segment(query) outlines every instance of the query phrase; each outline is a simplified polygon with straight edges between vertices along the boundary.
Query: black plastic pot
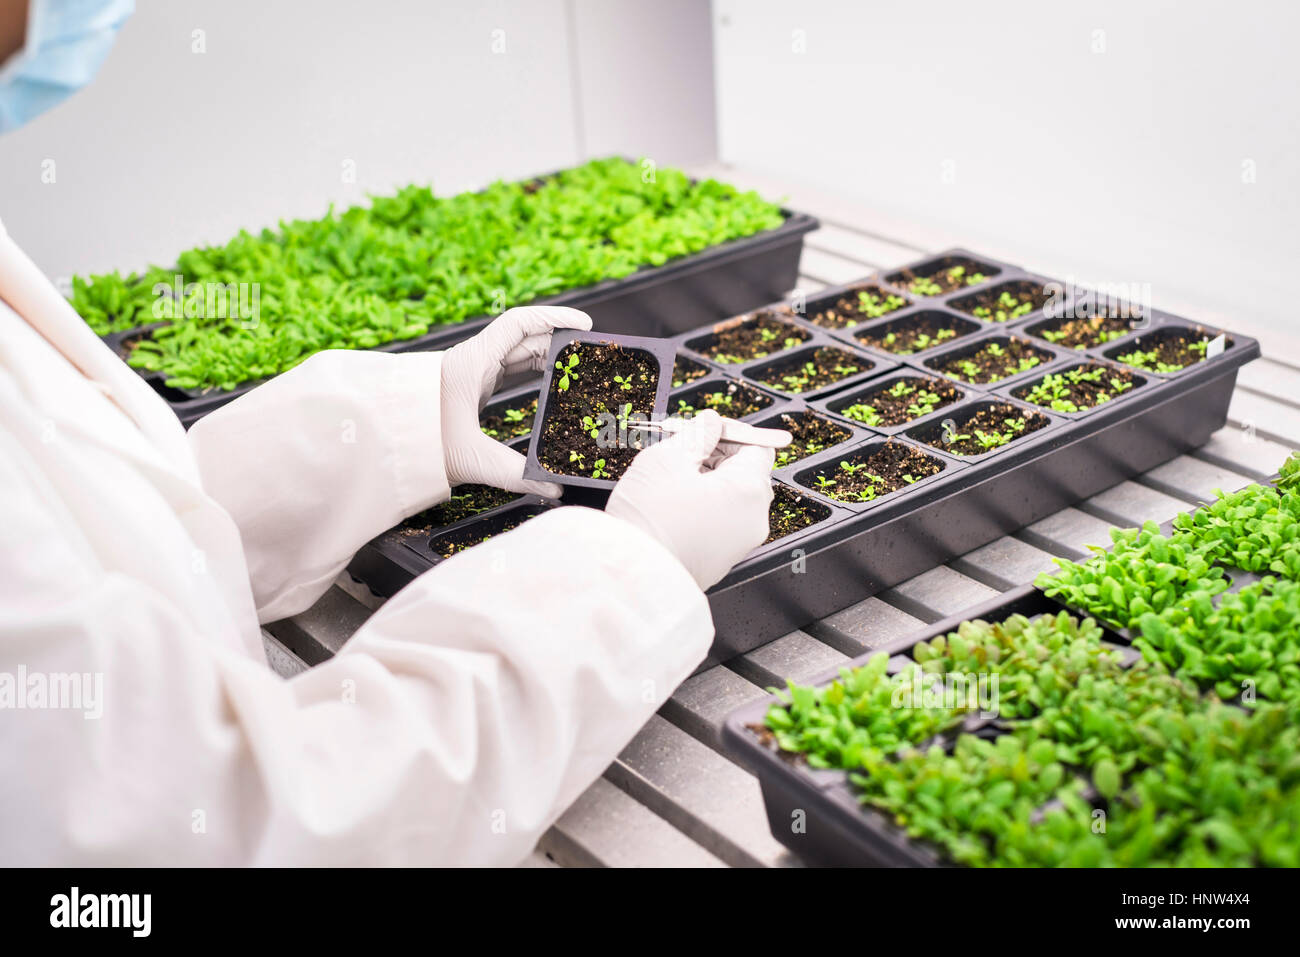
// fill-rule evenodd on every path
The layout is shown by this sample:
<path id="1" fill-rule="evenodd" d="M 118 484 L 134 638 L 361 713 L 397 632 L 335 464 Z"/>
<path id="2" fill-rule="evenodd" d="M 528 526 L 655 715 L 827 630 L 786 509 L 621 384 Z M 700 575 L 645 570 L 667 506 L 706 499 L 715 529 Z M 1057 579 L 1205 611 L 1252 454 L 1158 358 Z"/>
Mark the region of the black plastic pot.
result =
<path id="1" fill-rule="evenodd" d="M 772 696 L 739 709 L 726 719 L 722 735 L 726 751 L 758 777 L 772 835 L 807 862 L 831 866 L 862 866 L 923 867 L 946 866 L 942 852 L 928 844 L 909 839 L 904 831 L 883 813 L 860 803 L 846 771 L 812 768 L 800 757 L 779 751 L 774 741 L 761 734 L 766 712 L 779 700 Z M 1016 613 L 1031 618 L 1044 614 L 1055 614 L 1061 607 L 1030 586 L 1025 586 L 862 655 L 813 679 L 809 684 L 820 687 L 837 678 L 841 667 L 856 667 L 882 652 L 890 657 L 888 672 L 897 673 L 912 664 L 911 651 L 918 643 L 955 631 L 964 620 L 1000 621 Z M 996 720 L 970 714 L 964 724 L 934 741 L 950 747 L 959 731 L 991 736 L 999 734 Z M 1104 628 L 1104 641 L 1122 648 L 1128 643 L 1117 634 Z M 1125 656 L 1126 667 L 1139 657 L 1135 653 Z"/>
<path id="2" fill-rule="evenodd" d="M 783 224 L 773 229 L 734 240 L 655 266 L 646 266 L 631 275 L 533 300 L 532 305 L 565 305 L 588 312 L 597 331 L 659 337 L 668 336 L 746 311 L 783 295 L 796 284 L 804 236 L 820 226 L 816 217 L 782 208 Z M 217 389 L 178 389 L 164 385 L 164 375 L 137 370 L 160 394 L 186 426 L 267 380 L 247 382 L 228 392 Z M 421 337 L 381 344 L 374 351 L 399 352 L 442 350 L 481 331 L 495 316 L 479 316 L 433 328 Z M 105 335 L 105 341 L 120 355 L 123 342 L 149 334 L 159 323 Z"/>
<path id="3" fill-rule="evenodd" d="M 544 367 L 535 426 L 529 440 L 524 477 L 528 479 L 552 482 L 577 488 L 610 490 L 617 483 L 611 479 L 601 479 L 554 472 L 542 465 L 538 457 L 548 419 L 552 411 L 549 400 L 553 393 L 554 374 L 558 354 L 572 342 L 610 344 L 643 353 L 658 363 L 659 372 L 653 409 L 633 411 L 648 415 L 652 420 L 664 418 L 667 412 L 672 384 L 672 375 L 677 349 L 670 340 L 572 330 L 559 330 L 552 335 L 550 348 Z"/>

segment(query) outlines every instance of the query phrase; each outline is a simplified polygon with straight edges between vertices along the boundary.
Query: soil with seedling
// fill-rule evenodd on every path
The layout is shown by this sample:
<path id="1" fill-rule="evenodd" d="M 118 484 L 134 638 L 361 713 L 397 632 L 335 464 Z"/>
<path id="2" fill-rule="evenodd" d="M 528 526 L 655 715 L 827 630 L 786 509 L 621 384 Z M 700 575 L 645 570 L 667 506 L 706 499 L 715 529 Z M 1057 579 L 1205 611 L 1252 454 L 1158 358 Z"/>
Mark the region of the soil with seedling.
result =
<path id="1" fill-rule="evenodd" d="M 937 368 L 946 375 L 975 384 L 993 383 L 1033 368 L 1050 358 L 1051 354 L 1036 348 L 1026 341 L 1015 338 L 991 340 L 977 350 L 966 354 L 947 358 Z"/>
<path id="2" fill-rule="evenodd" d="M 677 356 L 674 365 L 672 384 L 673 388 L 678 388 L 700 379 L 708 374 L 708 370 L 704 365 L 682 356 Z"/>
<path id="3" fill-rule="evenodd" d="M 996 322 L 1010 322 L 1030 314 L 1041 308 L 1051 297 L 1041 284 L 1027 280 L 1016 280 L 997 285 L 989 289 L 955 299 L 948 303 L 953 307 L 985 321 Z"/>
<path id="4" fill-rule="evenodd" d="M 400 533 L 405 536 L 417 536 L 504 505 L 521 497 L 518 493 L 483 485 L 461 485 L 452 489 L 450 498 L 446 501 L 423 511 L 405 520 L 400 527 Z"/>
<path id="5" fill-rule="evenodd" d="M 982 406 L 976 413 L 950 429 L 943 425 L 936 425 L 918 438 L 937 449 L 959 456 L 979 455 L 1004 446 L 1022 437 L 1047 426 L 1050 421 L 1046 416 L 1007 403 Z"/>
<path id="6" fill-rule="evenodd" d="M 882 317 L 910 304 L 906 298 L 875 285 L 869 285 L 862 288 L 848 292 L 831 306 L 812 315 L 809 321 L 823 328 L 840 329 L 853 328 L 862 323 Z"/>
<path id="7" fill-rule="evenodd" d="M 1148 371 L 1166 373 L 1180 371 L 1205 359 L 1208 343 L 1212 337 L 1203 333 L 1170 329 L 1160 331 L 1137 340 L 1130 349 L 1115 357 L 1119 361 L 1131 366 Z"/>
<path id="8" fill-rule="evenodd" d="M 608 343 L 578 342 L 568 344 L 557 356 L 557 368 L 553 371 L 537 461 L 547 470 L 560 474 L 615 480 L 623 474 L 642 445 L 643 433 L 627 432 L 624 425 L 614 437 L 613 422 L 626 423 L 629 416 L 648 417 L 653 412 L 659 374 L 658 362 L 649 353 Z"/>
<path id="9" fill-rule="evenodd" d="M 814 502 L 787 486 L 773 483 L 773 499 L 769 509 L 769 535 L 763 544 L 767 544 L 809 527 L 827 518 L 830 514 L 830 509 L 820 503 Z"/>
<path id="10" fill-rule="evenodd" d="M 929 297 L 945 294 L 983 282 L 997 274 L 1001 270 L 972 260 L 958 257 L 944 259 L 934 268 L 922 272 L 905 269 L 889 276 L 887 281 L 917 295 Z"/>
<path id="11" fill-rule="evenodd" d="M 675 398 L 675 406 L 670 403 L 670 412 L 678 415 L 689 416 L 705 409 L 712 409 L 725 417 L 739 419 L 763 410 L 774 403 L 772 399 L 755 389 L 738 382 L 728 382 L 722 385 L 699 387 Z"/>
<path id="12" fill-rule="evenodd" d="M 872 501 L 941 471 L 943 466 L 939 461 L 915 448 L 900 442 L 888 441 L 867 456 L 860 453 L 847 456 L 843 460 L 824 464 L 810 477 L 800 479 L 801 483 L 828 497 L 845 502 L 855 503 Z"/>
<path id="13" fill-rule="evenodd" d="M 864 357 L 839 348 L 824 346 L 809 352 L 805 351 L 787 359 L 776 362 L 753 374 L 755 379 L 776 390 L 791 394 L 804 394 L 818 390 L 871 369 L 876 364 Z"/>
<path id="14" fill-rule="evenodd" d="M 504 441 L 530 434 L 533 428 L 538 404 L 537 398 L 534 397 L 528 401 L 490 413 L 486 412 L 480 416 L 480 425 L 483 432 L 493 438 Z"/>
<path id="15" fill-rule="evenodd" d="M 491 529 L 486 529 L 476 524 L 471 527 L 434 539 L 430 544 L 431 550 L 445 558 L 450 557 L 516 528 L 536 515 L 523 510 L 521 514 L 513 515 L 493 524 L 490 519 Z"/>
<path id="16" fill-rule="evenodd" d="M 1082 350 L 1102 345 L 1122 337 L 1130 332 L 1132 319 L 1108 313 L 1065 320 L 1042 328 L 1032 333 L 1051 343 L 1062 347 Z"/>
<path id="17" fill-rule="evenodd" d="M 1133 374 L 1127 370 L 1091 363 L 1057 373 L 1049 374 L 1039 381 L 1015 390 L 1013 394 L 1022 400 L 1060 412 L 1077 412 L 1103 404 L 1133 389 L 1137 383 Z"/>
<path id="18" fill-rule="evenodd" d="M 972 324 L 962 320 L 966 328 L 960 327 L 953 317 L 935 312 L 929 312 L 887 322 L 858 334 L 857 338 L 865 345 L 897 355 L 911 355 L 949 342 L 978 328 Z"/>
<path id="19" fill-rule="evenodd" d="M 792 434 L 792 442 L 787 447 L 777 450 L 773 468 L 781 468 L 826 450 L 850 438 L 853 434 L 850 430 L 812 412 L 805 412 L 781 414 L 776 421 L 764 423 L 765 427 L 785 429 Z"/>
<path id="20" fill-rule="evenodd" d="M 743 322 L 714 332 L 688 344 L 691 349 L 720 364 L 738 364 L 765 357 L 798 345 L 810 338 L 811 333 L 776 317 L 775 313 L 765 312 Z"/>
<path id="21" fill-rule="evenodd" d="M 904 378 L 862 394 L 850 404 L 838 409 L 838 414 L 870 427 L 893 427 L 916 419 L 959 401 L 965 394 L 948 381 L 935 378 L 910 377 Z"/>

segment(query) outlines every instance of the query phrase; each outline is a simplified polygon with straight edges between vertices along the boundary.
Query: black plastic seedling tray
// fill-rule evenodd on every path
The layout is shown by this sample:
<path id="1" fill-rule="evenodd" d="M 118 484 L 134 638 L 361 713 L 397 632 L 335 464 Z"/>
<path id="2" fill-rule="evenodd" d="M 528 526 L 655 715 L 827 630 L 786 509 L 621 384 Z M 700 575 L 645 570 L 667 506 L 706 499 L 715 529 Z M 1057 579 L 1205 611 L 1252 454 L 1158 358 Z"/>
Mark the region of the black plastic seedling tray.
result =
<path id="1" fill-rule="evenodd" d="M 820 222 L 811 215 L 781 208 L 783 223 L 774 229 L 722 243 L 699 252 L 673 259 L 660 266 L 646 266 L 631 275 L 533 300 L 529 305 L 561 305 L 581 309 L 593 318 L 594 328 L 601 332 L 665 337 L 748 310 L 781 296 L 796 285 L 804 235 L 819 228 Z M 163 374 L 135 370 L 161 395 L 187 428 L 200 418 L 267 380 L 249 381 L 228 392 L 216 389 L 180 389 L 165 385 Z M 420 337 L 386 343 L 372 351 L 399 352 L 443 350 L 481 331 L 495 316 L 478 316 L 436 327 Z M 105 343 L 124 360 L 131 342 L 147 335 L 164 323 L 155 323 L 103 336 Z"/>
<path id="2" fill-rule="evenodd" d="M 824 520 L 754 551 L 708 592 L 715 625 L 715 641 L 704 667 L 748 651 L 1051 514 L 1205 443 L 1224 423 L 1239 367 L 1260 355 L 1257 341 L 1235 335 L 1222 354 L 1169 375 L 1132 370 L 1145 381 L 1110 401 L 1083 413 L 1061 414 L 1026 403 L 1015 392 L 1050 372 L 1093 361 L 1113 366 L 1131 343 L 1166 326 L 1201 327 L 1177 317 L 1154 311 L 1138 330 L 1092 350 L 1059 349 L 1028 331 L 1044 319 L 1040 310 L 1008 323 L 979 322 L 980 330 L 944 346 L 947 350 L 985 337 L 1028 336 L 1052 358 L 1023 374 L 980 387 L 953 380 L 965 397 L 929 415 L 888 429 L 871 429 L 837 416 L 843 404 L 868 389 L 904 376 L 938 377 L 926 363 L 932 352 L 883 359 L 878 374 L 806 405 L 856 429 L 853 440 L 823 454 L 833 460 L 863 445 L 887 439 L 914 445 L 946 462 L 941 474 L 879 498 L 856 510 L 801 485 L 798 477 L 813 463 L 811 458 L 774 472 L 774 479 L 832 510 Z M 1006 402 L 1046 416 L 1049 425 L 984 455 L 952 457 L 924 443 L 928 432 L 975 403 Z M 771 402 L 746 420 L 761 423 L 796 405 L 744 379 L 743 366 L 714 364 L 690 346 L 713 330 L 713 325 L 674 338 L 673 342 L 686 356 L 710 370 L 709 376 L 672 391 L 671 409 L 694 389 L 731 381 L 754 387 Z M 812 336 L 826 334 L 779 303 L 735 319 L 740 322 L 762 311 L 778 311 L 782 320 L 802 326 Z M 985 257 L 967 254 L 996 268 L 998 281 L 1027 272 Z M 914 297 L 927 309 L 948 297 Z"/>
<path id="3" fill-rule="evenodd" d="M 779 700 L 773 695 L 734 711 L 723 725 L 723 743 L 730 754 L 758 777 L 772 835 L 808 863 L 831 866 L 947 867 L 942 851 L 928 844 L 912 840 L 886 814 L 860 802 L 845 770 L 812 768 L 799 756 L 782 751 L 763 730 L 765 714 Z M 965 620 L 1001 621 L 1017 613 L 1029 618 L 1056 614 L 1062 607 L 1029 585 L 1022 587 L 861 655 L 806 682 L 819 687 L 837 679 L 841 668 L 855 668 L 882 653 L 889 656 L 888 673 L 895 674 L 912 665 L 911 651 L 918 643 L 954 632 Z M 972 712 L 960 726 L 933 739 L 950 747 L 959 732 L 995 735 L 1000 731 L 996 720 Z M 1102 626 L 1104 642 L 1128 651 L 1125 639 Z M 1126 667 L 1140 657 L 1135 653 L 1124 656 Z"/>
<path id="4" fill-rule="evenodd" d="M 800 756 L 782 751 L 764 729 L 765 714 L 779 699 L 773 695 L 737 710 L 727 718 L 723 730 L 724 745 L 734 757 L 758 776 L 772 833 L 783 844 L 811 863 L 836 866 L 947 866 L 941 850 L 913 840 L 882 812 L 859 802 L 846 770 L 813 768 Z M 842 668 L 856 668 L 882 652 L 889 657 L 887 672 L 894 675 L 915 663 L 911 651 L 918 643 L 955 632 L 964 621 L 999 622 L 1018 614 L 1031 619 L 1064 611 L 1078 619 L 1091 618 L 1101 629 L 1103 642 L 1121 653 L 1121 664 L 1128 668 L 1143 657 L 1133 645 L 1135 634 L 1089 612 L 1049 596 L 1030 583 L 852 659 L 844 665 L 829 669 L 806 683 L 821 687 L 838 678 Z M 959 726 L 931 740 L 950 747 L 961 732 L 995 735 L 1000 732 L 997 719 L 969 713 Z M 1223 596 L 1260 581 L 1265 577 L 1221 560 L 1219 564 L 1232 585 L 1213 599 L 1216 606 Z M 1161 533 L 1169 536 L 1175 522 L 1171 519 L 1159 525 Z"/>
<path id="5" fill-rule="evenodd" d="M 552 336 L 549 350 L 543 370 L 535 427 L 530 436 L 524 473 L 526 479 L 552 482 L 573 488 L 608 490 L 616 484 L 614 479 L 595 478 L 551 471 L 539 461 L 540 447 L 545 438 L 545 429 L 553 408 L 550 403 L 556 378 L 557 355 L 573 342 L 612 345 L 643 353 L 658 364 L 659 370 L 653 408 L 633 410 L 635 415 L 653 420 L 665 418 L 668 409 L 674 364 L 677 354 L 676 346 L 670 340 L 574 330 L 558 330 Z"/>

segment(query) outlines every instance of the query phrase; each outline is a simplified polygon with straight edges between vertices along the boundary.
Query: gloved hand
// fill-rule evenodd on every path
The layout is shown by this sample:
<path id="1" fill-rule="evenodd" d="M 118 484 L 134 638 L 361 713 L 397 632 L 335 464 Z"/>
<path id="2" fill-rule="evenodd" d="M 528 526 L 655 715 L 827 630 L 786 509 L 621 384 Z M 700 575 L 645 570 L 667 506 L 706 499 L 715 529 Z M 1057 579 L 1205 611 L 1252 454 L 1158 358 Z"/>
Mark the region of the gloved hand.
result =
<path id="1" fill-rule="evenodd" d="M 640 527 L 659 541 L 680 560 L 703 590 L 720 581 L 734 564 L 765 540 L 769 532 L 768 509 L 772 498 L 771 473 L 775 453 L 772 449 L 741 445 L 730 455 L 719 455 L 721 419 L 715 411 L 707 410 L 695 416 L 680 432 L 640 452 L 612 491 L 604 511 Z"/>
<path id="2" fill-rule="evenodd" d="M 558 497 L 562 489 L 554 483 L 523 480 L 525 456 L 481 432 L 478 413 L 506 375 L 529 370 L 541 371 L 547 355 L 552 331 L 558 328 L 589 330 L 593 322 L 585 313 L 573 308 L 553 306 L 528 306 L 509 309 L 476 335 L 446 351 L 441 366 L 441 419 L 445 469 L 450 486 L 474 482 L 516 492 Z"/>

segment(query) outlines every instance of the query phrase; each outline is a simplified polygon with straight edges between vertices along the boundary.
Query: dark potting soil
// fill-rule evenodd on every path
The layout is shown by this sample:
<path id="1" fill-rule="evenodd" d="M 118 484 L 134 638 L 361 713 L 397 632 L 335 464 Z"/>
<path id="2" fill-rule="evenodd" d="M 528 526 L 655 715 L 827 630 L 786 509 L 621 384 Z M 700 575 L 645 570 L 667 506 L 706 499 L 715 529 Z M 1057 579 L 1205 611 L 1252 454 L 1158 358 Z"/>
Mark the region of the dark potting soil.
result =
<path id="1" fill-rule="evenodd" d="M 857 338 L 866 345 L 897 355 L 911 355 L 951 341 L 974 330 L 974 325 L 962 320 L 965 328 L 959 327 L 958 322 L 954 317 L 937 312 L 926 312 L 878 325 L 869 331 L 858 334 Z"/>
<path id="2" fill-rule="evenodd" d="M 763 544 L 767 544 L 811 526 L 830 516 L 831 510 L 823 504 L 815 502 L 786 486 L 774 483 L 773 488 L 773 499 L 769 509 L 769 535 Z"/>
<path id="3" fill-rule="evenodd" d="M 986 290 L 957 298 L 949 302 L 950 306 L 986 321 L 1009 322 L 1027 315 L 1041 308 L 1050 299 L 1050 294 L 1041 284 L 1027 280 L 1015 280 L 996 285 Z"/>
<path id="4" fill-rule="evenodd" d="M 811 316 L 810 321 L 819 327 L 837 329 L 852 328 L 864 322 L 878 318 L 909 305 L 909 300 L 895 293 L 887 291 L 876 285 L 869 285 L 848 292 L 836 300 L 834 305 Z"/>
<path id="5" fill-rule="evenodd" d="M 959 422 L 954 422 L 951 430 L 939 423 L 926 431 L 921 440 L 936 448 L 958 456 L 978 455 L 1003 446 L 1048 425 L 1050 420 L 1039 413 L 1029 412 L 1011 404 L 991 404 L 982 406 L 972 415 Z"/>
<path id="6" fill-rule="evenodd" d="M 757 380 L 776 390 L 792 394 L 802 394 L 814 391 L 873 368 L 875 364 L 867 358 L 839 348 L 824 346 L 810 352 L 806 351 L 766 367 L 754 375 Z"/>
<path id="7" fill-rule="evenodd" d="M 866 392 L 856 398 L 853 403 L 838 410 L 840 415 L 871 427 L 891 427 L 900 425 L 957 402 L 963 397 L 963 393 L 948 381 L 936 378 L 908 377 Z"/>
<path id="8" fill-rule="evenodd" d="M 691 415 L 704 409 L 715 409 L 721 416 L 738 419 L 760 411 L 773 404 L 773 399 L 753 388 L 738 382 L 728 382 L 724 384 L 697 387 L 676 397 L 676 405 L 670 404 L 670 412 L 680 415 Z"/>
<path id="9" fill-rule="evenodd" d="M 1085 349 L 1101 345 L 1122 337 L 1131 331 L 1131 323 L 1135 320 L 1109 313 L 1069 319 L 1040 328 L 1035 334 L 1049 342 L 1066 348 Z"/>
<path id="10" fill-rule="evenodd" d="M 778 420 L 763 424 L 768 427 L 787 429 L 793 436 L 792 444 L 777 450 L 773 468 L 781 468 L 807 457 L 821 452 L 850 438 L 852 434 L 850 430 L 812 412 L 805 411 L 794 413 L 786 413 L 779 416 Z"/>
<path id="11" fill-rule="evenodd" d="M 1179 371 L 1204 360 L 1211 335 L 1188 329 L 1160 329 L 1141 337 L 1116 358 L 1125 364 L 1148 371 L 1166 373 Z M 1232 343 L 1227 340 L 1225 348 Z"/>
<path id="12" fill-rule="evenodd" d="M 689 343 L 690 348 L 720 364 L 737 364 L 768 356 L 800 344 L 810 338 L 810 333 L 776 317 L 775 313 L 763 312 L 743 322 L 715 332 Z"/>
<path id="13" fill-rule="evenodd" d="M 451 489 L 451 495 L 448 500 L 414 515 L 405 520 L 400 527 L 401 534 L 412 536 L 427 533 L 431 530 L 444 527 L 466 518 L 506 504 L 520 497 L 517 493 L 482 485 L 461 485 Z"/>
<path id="14" fill-rule="evenodd" d="M 505 408 L 498 412 L 487 413 L 480 415 L 480 424 L 483 432 L 493 438 L 503 441 L 530 434 L 533 428 L 538 401 L 535 397 L 518 405 Z"/>
<path id="15" fill-rule="evenodd" d="M 833 499 L 852 503 L 872 501 L 943 470 L 942 463 L 912 446 L 894 441 L 888 441 L 868 453 L 860 452 L 847 454 L 842 460 L 824 464 L 805 480 L 801 478 L 801 483 Z"/>
<path id="16" fill-rule="evenodd" d="M 1133 374 L 1127 370 L 1091 363 L 1044 376 L 1038 381 L 1015 390 L 1013 394 L 1022 400 L 1061 412 L 1075 412 L 1101 405 L 1133 389 L 1137 383 Z"/>
<path id="17" fill-rule="evenodd" d="M 460 531 L 436 538 L 430 544 L 431 550 L 445 558 L 450 557 L 520 526 L 536 515 L 525 511 L 523 514 L 510 516 L 497 523 L 490 529 L 486 529 L 476 523 Z"/>
<path id="18" fill-rule="evenodd" d="M 702 378 L 708 374 L 708 369 L 701 364 L 683 356 L 678 355 L 675 360 L 672 383 L 673 388 L 681 387 Z"/>
<path id="19" fill-rule="evenodd" d="M 920 271 L 905 269 L 890 275 L 888 281 L 915 294 L 929 297 L 939 295 L 980 283 L 1001 272 L 997 268 L 963 257 L 945 257 L 937 263 Z"/>
<path id="20" fill-rule="evenodd" d="M 990 340 L 974 352 L 948 358 L 937 367 L 940 371 L 955 378 L 976 384 L 984 384 L 996 382 L 1039 365 L 1051 357 L 1050 353 L 1036 348 L 1026 341 L 1015 338 Z"/>
<path id="21" fill-rule="evenodd" d="M 649 353 L 604 342 L 572 342 L 557 355 L 557 368 L 552 376 L 537 461 L 545 468 L 554 473 L 615 480 L 622 475 L 640 449 L 643 433 L 625 431 L 628 416 L 648 417 L 653 410 L 659 375 L 658 361 Z M 576 355 L 577 365 L 570 365 Z"/>

